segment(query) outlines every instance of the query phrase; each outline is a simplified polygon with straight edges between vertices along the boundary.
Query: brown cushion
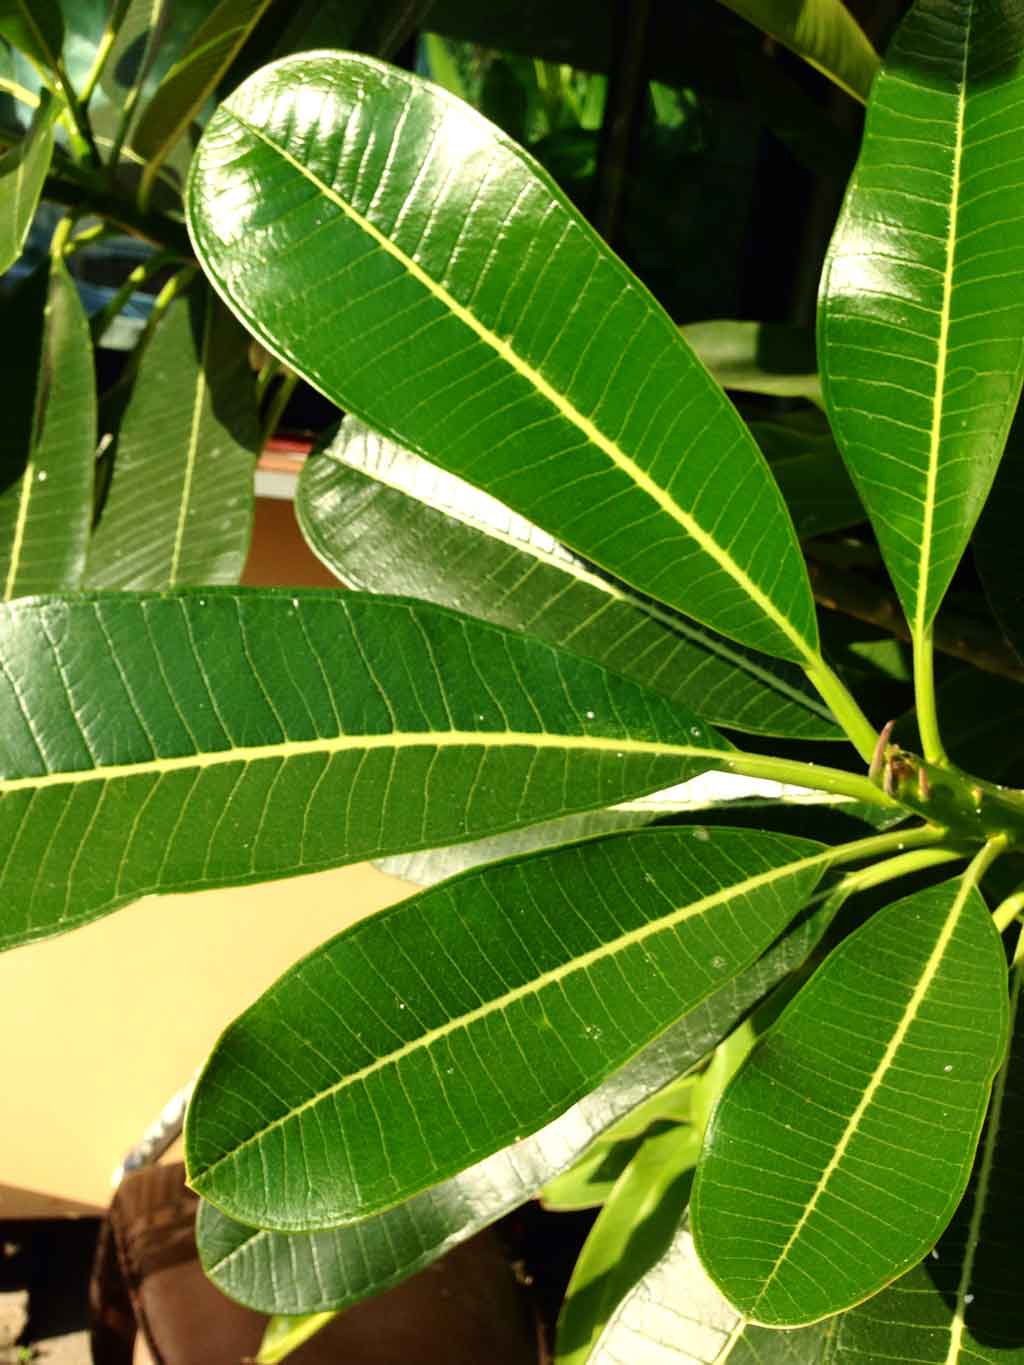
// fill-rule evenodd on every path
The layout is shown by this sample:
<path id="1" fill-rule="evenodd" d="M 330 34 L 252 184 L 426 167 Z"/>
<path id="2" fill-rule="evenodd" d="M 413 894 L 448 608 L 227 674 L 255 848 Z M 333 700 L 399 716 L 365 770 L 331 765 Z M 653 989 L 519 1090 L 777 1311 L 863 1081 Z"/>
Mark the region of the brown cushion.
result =
<path id="1" fill-rule="evenodd" d="M 185 1186 L 182 1165 L 155 1166 L 126 1177 L 114 1198 L 98 1249 L 91 1290 L 94 1365 L 131 1365 L 136 1329 L 142 1333 L 156 1365 L 235 1365 L 255 1355 L 268 1319 L 227 1299 L 204 1277 L 193 1245 L 196 1198 Z M 492 1233 L 486 1230 L 394 1289 L 350 1308 L 287 1358 L 300 1365 L 451 1365 L 537 1365 L 537 1334 L 532 1312 Z"/>

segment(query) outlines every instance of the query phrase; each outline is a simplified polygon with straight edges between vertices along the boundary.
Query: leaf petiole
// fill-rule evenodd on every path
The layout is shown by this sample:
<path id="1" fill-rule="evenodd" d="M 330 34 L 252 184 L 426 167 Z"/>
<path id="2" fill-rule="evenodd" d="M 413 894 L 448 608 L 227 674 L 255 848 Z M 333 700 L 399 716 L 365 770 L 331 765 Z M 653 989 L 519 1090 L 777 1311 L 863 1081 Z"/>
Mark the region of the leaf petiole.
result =
<path id="1" fill-rule="evenodd" d="M 934 656 L 931 627 L 926 630 L 913 632 L 913 667 L 917 720 L 925 759 L 932 763 L 943 765 L 948 763 L 939 732 L 934 681 Z"/>
<path id="2" fill-rule="evenodd" d="M 838 676 L 819 654 L 804 665 L 807 677 L 826 703 L 865 763 L 870 763 L 876 748 L 878 737 L 874 727 L 864 714 L 856 699 Z"/>
<path id="3" fill-rule="evenodd" d="M 900 803 L 885 793 L 866 776 L 805 762 L 743 752 L 725 750 L 715 753 L 714 765 L 716 770 L 798 786 L 846 797 L 875 806 L 896 810 Z"/>

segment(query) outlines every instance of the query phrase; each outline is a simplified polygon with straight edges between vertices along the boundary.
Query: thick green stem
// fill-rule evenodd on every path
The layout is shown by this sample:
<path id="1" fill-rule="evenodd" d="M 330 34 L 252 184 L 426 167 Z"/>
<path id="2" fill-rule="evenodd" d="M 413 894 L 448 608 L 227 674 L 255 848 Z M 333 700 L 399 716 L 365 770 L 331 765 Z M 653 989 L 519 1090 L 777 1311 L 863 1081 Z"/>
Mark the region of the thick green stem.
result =
<path id="1" fill-rule="evenodd" d="M 832 850 L 831 863 L 837 867 L 851 862 L 869 859 L 892 853 L 901 853 L 939 845 L 948 840 L 949 832 L 940 826 L 924 825 L 909 829 L 889 832 L 840 845 Z M 950 852 L 951 857 L 964 855 Z"/>
<path id="2" fill-rule="evenodd" d="M 58 170 L 47 178 L 43 197 L 67 207 L 100 217 L 124 231 L 173 252 L 176 258 L 186 261 L 193 260 L 191 244 L 184 223 L 163 213 L 140 214 L 132 202 L 110 192 L 106 184 L 80 166 L 76 166 L 65 161 Z"/>
<path id="3" fill-rule="evenodd" d="M 724 750 L 720 753 L 716 752 L 714 765 L 718 770 L 812 789 L 846 797 L 872 805 L 894 810 L 899 808 L 899 803 L 887 795 L 866 776 L 799 761 L 735 751 Z"/>
<path id="4" fill-rule="evenodd" d="M 913 644 L 913 663 L 917 721 L 925 759 L 930 763 L 945 765 L 947 761 L 939 731 L 935 694 L 934 671 L 934 654 L 931 628 L 915 634 Z"/>
<path id="5" fill-rule="evenodd" d="M 51 258 L 55 262 L 61 260 L 66 253 L 70 234 L 74 224 L 74 217 L 68 216 L 61 219 L 56 226 L 52 235 L 49 249 Z"/>
<path id="6" fill-rule="evenodd" d="M 964 880 L 967 885 L 976 888 L 989 868 L 1008 848 L 1010 841 L 1008 835 L 1004 833 L 999 833 L 990 838 L 974 857 L 964 873 Z"/>
<path id="7" fill-rule="evenodd" d="M 61 93 L 64 97 L 73 127 L 89 161 L 98 168 L 101 161 L 88 117 L 82 104 L 67 75 L 62 61 L 57 61 L 54 71 Z"/>
<path id="8" fill-rule="evenodd" d="M 829 895 L 841 894 L 845 897 L 861 892 L 925 869 L 964 858 L 964 851 L 949 847 L 918 849 L 904 853 L 848 874 L 827 891 Z"/>
<path id="9" fill-rule="evenodd" d="M 865 763 L 870 763 L 877 741 L 877 733 L 846 686 L 824 660 L 819 657 L 805 664 L 805 671 L 809 679 L 826 703 Z"/>

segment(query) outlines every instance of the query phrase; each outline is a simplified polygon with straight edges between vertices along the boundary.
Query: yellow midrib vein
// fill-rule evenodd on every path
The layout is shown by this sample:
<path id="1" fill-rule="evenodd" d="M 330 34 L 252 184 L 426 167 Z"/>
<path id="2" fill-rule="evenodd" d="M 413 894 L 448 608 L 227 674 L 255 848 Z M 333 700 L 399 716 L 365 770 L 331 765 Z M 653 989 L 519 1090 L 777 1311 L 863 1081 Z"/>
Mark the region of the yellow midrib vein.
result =
<path id="1" fill-rule="evenodd" d="M 362 1082 L 387 1067 L 399 1064 L 409 1056 L 432 1046 L 457 1031 L 472 1027 L 476 1023 L 627 949 L 669 930 L 726 902 L 784 879 L 796 876 L 817 866 L 824 871 L 835 858 L 835 849 L 827 849 L 732 884 L 623 934 L 561 964 L 423 1033 L 328 1086 L 254 1132 L 200 1172 L 197 1177 L 205 1180 L 221 1165 L 281 1126 L 292 1122 L 325 1099 Z"/>
<path id="2" fill-rule="evenodd" d="M 933 947 L 897 1026 L 856 1107 L 851 1115 L 831 1156 L 786 1243 L 778 1255 L 755 1301 L 751 1318 L 756 1321 L 756 1311 L 801 1235 L 857 1133 L 863 1118 L 873 1101 L 906 1038 L 933 983 L 973 885 L 966 876 L 962 881 Z"/>
<path id="3" fill-rule="evenodd" d="M 222 107 L 249 133 L 277 154 L 347 216 L 353 223 L 391 257 L 532 386 L 686 532 L 711 559 L 723 570 L 795 647 L 802 658 L 813 663 L 818 654 L 765 593 L 710 534 L 616 444 L 505 341 L 497 335 L 346 200 L 278 142 L 237 113 L 229 103 Z"/>
<path id="4" fill-rule="evenodd" d="M 927 609 L 939 467 L 949 339 L 960 190 L 966 99 L 967 68 L 970 38 L 971 14 L 968 4 L 961 77 L 958 94 L 956 128 L 951 175 L 951 193 L 937 353 L 925 496 L 923 505 L 921 554 L 914 623 L 915 638 L 922 639 L 927 629 Z"/>
<path id="5" fill-rule="evenodd" d="M 609 753 L 620 757 L 642 755 L 727 761 L 731 749 L 582 735 L 567 735 L 548 733 L 442 730 L 432 731 L 368 734 L 348 734 L 303 740 L 281 741 L 264 745 L 230 747 L 216 751 L 160 758 L 17 778 L 0 779 L 0 796 L 21 790 L 99 782 L 232 764 L 280 759 L 290 760 L 306 756 L 329 756 L 351 750 L 402 749 L 420 747 L 448 747 L 562 749 Z"/>

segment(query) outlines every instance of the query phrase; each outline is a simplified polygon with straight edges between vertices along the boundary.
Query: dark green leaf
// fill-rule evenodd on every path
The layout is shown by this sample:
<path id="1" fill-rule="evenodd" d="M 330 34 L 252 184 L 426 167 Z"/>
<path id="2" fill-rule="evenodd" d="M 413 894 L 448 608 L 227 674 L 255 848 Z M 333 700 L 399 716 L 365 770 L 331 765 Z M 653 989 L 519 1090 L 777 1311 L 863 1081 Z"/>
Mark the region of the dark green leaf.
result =
<path id="1" fill-rule="evenodd" d="M 63 16 L 57 0 L 0 0 L 0 34 L 46 72 L 53 72 L 59 64 L 64 34 Z"/>
<path id="2" fill-rule="evenodd" d="M 830 923 L 835 906 L 827 904 L 800 918 L 758 962 L 726 984 L 558 1118 L 538 1132 L 451 1179 L 378 1216 L 347 1227 L 310 1234 L 283 1234 L 243 1227 L 206 1202 L 201 1203 L 196 1237 L 205 1271 L 225 1293 L 264 1312 L 298 1313 L 340 1308 L 390 1287 L 531 1197 L 554 1176 L 570 1167 L 591 1143 L 654 1097 L 666 1093 L 678 1076 L 703 1058 L 757 1001 L 806 958 Z"/>
<path id="3" fill-rule="evenodd" d="M 53 152 L 54 126 L 63 104 L 43 89 L 29 128 L 20 142 L 0 157 L 0 273 L 8 269 L 20 255 L 38 203 Z"/>
<path id="4" fill-rule="evenodd" d="M 724 1096 L 711 1121 L 691 1203 L 694 1234 L 703 1264 L 730 1301 L 743 1313 L 763 1325 L 802 1325 L 843 1310 L 876 1292 L 921 1258 L 944 1230 L 967 1184 L 991 1083 L 1007 1042 L 1006 966 L 1001 943 L 979 892 L 964 878 L 916 893 L 879 913 L 836 950 L 769 1031 Z"/>
<path id="5" fill-rule="evenodd" d="M 1006 212 L 1020 191 L 1017 150 L 1024 135 L 1024 18 L 997 0 L 919 0 L 897 35 L 872 94 L 863 147 L 826 263 L 818 321 L 822 375 L 835 435 L 875 528 L 882 551 L 914 634 L 924 640 L 974 527 L 996 470 L 1024 376 L 1024 217 Z"/>
<path id="6" fill-rule="evenodd" d="M 237 582 L 245 562 L 252 523 L 254 463 L 260 447 L 260 426 L 254 374 L 248 364 L 245 335 L 209 289 L 198 289 L 171 307 L 144 351 L 136 380 L 118 430 L 111 485 L 90 547 L 85 585 L 96 588 L 140 589 Z"/>
<path id="7" fill-rule="evenodd" d="M 2 376 L 4 421 L 0 444 L 0 597 L 4 600 L 77 586 L 83 571 L 92 511 L 93 463 L 96 446 L 96 403 L 92 351 L 88 324 L 74 283 L 62 261 L 41 267 L 19 287 L 3 313 L 8 346 Z"/>
<path id="8" fill-rule="evenodd" d="M 837 1319 L 825 1365 L 886 1365 L 890 1362 L 911 1361 L 926 1365 L 1019 1365 L 1024 1359 L 1024 1303 L 1020 1291 L 1021 1270 L 1020 1231 L 1024 1210 L 1024 1185 L 1020 1162 L 1020 1140 L 1024 1127 L 1024 1014 L 1021 1005 L 1021 966 L 1011 976 L 1011 1012 L 1017 1021 L 1009 1053 L 996 1080 L 990 1109 L 970 1187 L 951 1225 L 929 1256 L 884 1292 Z"/>
<path id="9" fill-rule="evenodd" d="M 840 0 L 722 0 L 727 6 L 781 42 L 857 99 L 866 101 L 879 65 L 877 54 L 854 16 Z"/>
<path id="10" fill-rule="evenodd" d="M 188 196 L 191 228 L 199 257 L 219 290 L 268 348 L 340 405 L 392 438 L 483 488 L 621 578 L 735 638 L 774 655 L 813 665 L 818 635 L 804 566 L 780 495 L 744 424 L 662 312 L 524 151 L 467 107 L 428 83 L 365 58 L 319 53 L 285 60 L 249 79 L 214 116 L 194 160 Z"/>
<path id="11" fill-rule="evenodd" d="M 315 551 L 344 582 L 376 592 L 405 591 L 571 648 L 697 712 L 711 722 L 740 730 L 797 738 L 838 739 L 843 735 L 798 668 L 744 650 L 594 570 L 542 531 L 478 490 L 375 433 L 353 419 L 345 419 L 331 445 L 305 463 L 297 495 L 297 512 L 304 534 Z"/>
<path id="12" fill-rule="evenodd" d="M 1012 428 L 991 492 L 977 525 L 972 543 L 975 561 L 986 597 L 1003 633 L 1020 660 L 1024 663 L 1024 538 L 1021 534 L 1021 510 L 1024 506 L 1024 417 L 1018 416 Z"/>
<path id="13" fill-rule="evenodd" d="M 749 831 L 671 829 L 619 835 L 470 871 L 363 922 L 315 951 L 285 975 L 223 1034 L 199 1081 L 186 1122 L 186 1163 L 192 1187 L 242 1223 L 285 1230 L 328 1227 L 387 1209 L 548 1123 L 769 947 L 811 893 L 832 855 L 811 842 Z"/>
<path id="14" fill-rule="evenodd" d="M 712 766 L 725 742 L 692 715 L 572 654 L 436 607 L 404 600 L 320 592 L 213 589 L 179 594 L 107 595 L 6 606 L 0 615 L 0 944 L 6 947 L 74 927 L 147 893 L 263 881 L 384 854 L 478 837 L 659 789 Z"/>

